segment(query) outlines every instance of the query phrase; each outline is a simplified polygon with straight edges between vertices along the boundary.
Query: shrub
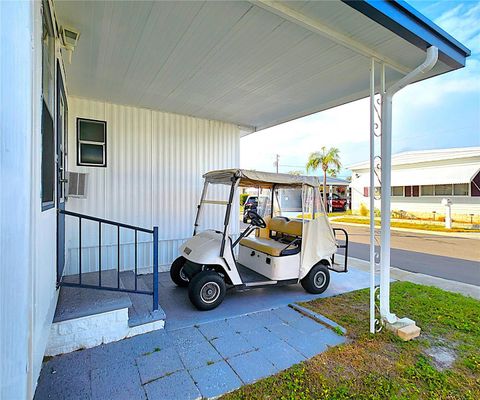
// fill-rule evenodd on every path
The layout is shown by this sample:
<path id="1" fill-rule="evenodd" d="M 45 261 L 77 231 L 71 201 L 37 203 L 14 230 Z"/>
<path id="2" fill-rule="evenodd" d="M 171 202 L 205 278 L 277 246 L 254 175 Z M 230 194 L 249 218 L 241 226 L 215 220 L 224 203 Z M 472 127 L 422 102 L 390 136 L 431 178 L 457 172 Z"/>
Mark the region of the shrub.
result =
<path id="1" fill-rule="evenodd" d="M 249 195 L 246 193 L 241 193 L 240 196 L 240 206 L 243 206 L 245 203 Z"/>
<path id="2" fill-rule="evenodd" d="M 361 203 L 359 209 L 359 214 L 364 217 L 368 216 L 369 214 L 369 210 L 365 204 L 363 203 Z"/>

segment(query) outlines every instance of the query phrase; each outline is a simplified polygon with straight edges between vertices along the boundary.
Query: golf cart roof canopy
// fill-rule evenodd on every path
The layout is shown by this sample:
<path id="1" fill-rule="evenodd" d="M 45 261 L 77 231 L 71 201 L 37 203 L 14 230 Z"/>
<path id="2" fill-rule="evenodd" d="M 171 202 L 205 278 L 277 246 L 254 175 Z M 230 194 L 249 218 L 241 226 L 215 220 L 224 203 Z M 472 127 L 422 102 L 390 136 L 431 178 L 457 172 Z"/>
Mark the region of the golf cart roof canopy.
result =
<path id="1" fill-rule="evenodd" d="M 220 184 L 231 185 L 235 180 L 240 179 L 239 186 L 246 187 L 257 187 L 268 188 L 274 185 L 293 187 L 301 187 L 302 185 L 306 185 L 314 187 L 319 187 L 321 184 L 318 178 L 313 176 L 306 176 L 278 173 L 264 172 L 260 171 L 239 169 L 225 169 L 207 172 L 203 176 L 207 182 L 214 184 Z"/>

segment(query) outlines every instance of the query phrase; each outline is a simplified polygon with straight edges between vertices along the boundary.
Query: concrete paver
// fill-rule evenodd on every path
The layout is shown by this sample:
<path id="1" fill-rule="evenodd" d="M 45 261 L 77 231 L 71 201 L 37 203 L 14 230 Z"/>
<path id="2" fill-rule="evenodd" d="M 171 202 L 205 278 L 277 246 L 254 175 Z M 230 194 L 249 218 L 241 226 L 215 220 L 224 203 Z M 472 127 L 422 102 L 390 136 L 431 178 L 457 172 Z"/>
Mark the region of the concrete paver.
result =
<path id="1" fill-rule="evenodd" d="M 172 347 L 171 347 L 157 351 L 154 349 L 152 353 L 146 354 L 136 359 L 136 363 L 139 371 L 142 384 L 145 384 L 151 381 L 184 369 L 184 365 L 177 351 Z"/>
<path id="2" fill-rule="evenodd" d="M 244 383 L 248 384 L 273 374 L 277 372 L 273 364 L 259 351 L 253 351 L 241 354 L 229 359 L 228 362 Z"/>
<path id="3" fill-rule="evenodd" d="M 186 370 L 182 370 L 152 382 L 144 386 L 148 400 L 159 399 L 171 400 L 175 399 L 188 400 L 194 400 L 201 399 L 202 396 L 198 388 L 191 377 Z"/>
<path id="4" fill-rule="evenodd" d="M 229 336 L 223 336 L 218 338 L 212 339 L 211 343 L 222 356 L 223 358 L 227 359 L 234 356 L 247 352 L 254 350 L 254 348 L 244 337 L 236 333 Z"/>
<path id="5" fill-rule="evenodd" d="M 237 375 L 227 363 L 227 362 L 223 360 L 213 364 L 207 365 L 191 371 L 190 372 L 200 391 L 205 398 L 212 398 L 234 390 L 242 386 L 242 382 Z"/>

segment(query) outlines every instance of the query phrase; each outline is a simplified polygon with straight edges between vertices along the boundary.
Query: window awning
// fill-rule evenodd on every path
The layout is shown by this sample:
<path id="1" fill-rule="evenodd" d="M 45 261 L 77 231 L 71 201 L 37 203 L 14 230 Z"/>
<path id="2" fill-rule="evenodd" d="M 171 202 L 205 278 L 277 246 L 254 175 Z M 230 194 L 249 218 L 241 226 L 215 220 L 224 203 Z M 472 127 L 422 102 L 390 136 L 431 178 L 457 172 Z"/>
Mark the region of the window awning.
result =
<path id="1" fill-rule="evenodd" d="M 479 172 L 480 168 L 478 164 L 473 163 L 469 165 L 462 164 L 457 165 L 443 166 L 442 167 L 436 166 L 418 168 L 398 169 L 392 170 L 391 185 L 394 186 L 427 185 L 465 183 L 470 183 L 475 176 Z"/>

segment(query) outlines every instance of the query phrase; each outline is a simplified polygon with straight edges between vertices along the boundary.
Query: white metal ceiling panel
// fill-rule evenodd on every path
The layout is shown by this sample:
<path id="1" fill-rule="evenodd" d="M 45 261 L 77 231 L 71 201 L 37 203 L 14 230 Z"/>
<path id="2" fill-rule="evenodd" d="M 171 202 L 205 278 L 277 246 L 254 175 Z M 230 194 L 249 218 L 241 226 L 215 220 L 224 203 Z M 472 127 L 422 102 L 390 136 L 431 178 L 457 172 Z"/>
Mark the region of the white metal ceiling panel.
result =
<path id="1" fill-rule="evenodd" d="M 364 97 L 368 95 L 370 59 L 296 22 L 257 3 L 239 1 L 231 2 L 145 2 L 64 1 L 55 3 L 59 24 L 73 27 L 82 33 L 72 58 L 72 64 L 67 66 L 67 85 L 70 93 L 77 96 L 155 109 L 234 123 L 254 129 L 261 129 L 302 116 Z M 319 2 L 281 2 L 292 10 L 355 40 L 410 70 L 423 60 L 424 52 L 347 5 L 339 1 Z M 389 69 L 387 81 L 400 79 L 401 73 Z M 448 70 L 446 65 L 440 63 L 430 74 L 438 74 Z"/>

